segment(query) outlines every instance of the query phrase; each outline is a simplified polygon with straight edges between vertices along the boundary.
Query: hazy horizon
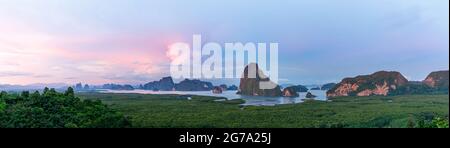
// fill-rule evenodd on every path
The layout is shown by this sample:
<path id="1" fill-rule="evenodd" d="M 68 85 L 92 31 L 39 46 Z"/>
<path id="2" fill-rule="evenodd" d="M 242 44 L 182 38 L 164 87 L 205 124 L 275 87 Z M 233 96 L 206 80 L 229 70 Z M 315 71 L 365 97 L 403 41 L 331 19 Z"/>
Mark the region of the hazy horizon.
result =
<path id="1" fill-rule="evenodd" d="M 0 84 L 10 84 L 59 83 L 74 84 L 78 82 L 97 85 L 108 83 L 129 84 L 144 84 L 170 75 L 169 70 L 170 59 L 166 55 L 169 45 L 179 41 L 191 43 L 192 34 L 201 34 L 206 42 L 210 41 L 222 43 L 229 42 L 279 42 L 279 70 L 280 84 L 322 84 L 330 82 L 338 82 L 343 78 L 369 74 L 382 70 L 400 72 L 411 81 L 422 81 L 431 71 L 449 70 L 449 0 L 386 0 L 300 1 L 296 0 L 274 1 L 250 0 L 246 1 L 230 0 L 211 1 L 203 0 L 184 1 L 180 0 L 154 1 L 150 0 L 79 0 L 75 1 L 41 0 L 0 0 Z M 239 79 L 207 80 L 219 84 L 238 84 Z"/>

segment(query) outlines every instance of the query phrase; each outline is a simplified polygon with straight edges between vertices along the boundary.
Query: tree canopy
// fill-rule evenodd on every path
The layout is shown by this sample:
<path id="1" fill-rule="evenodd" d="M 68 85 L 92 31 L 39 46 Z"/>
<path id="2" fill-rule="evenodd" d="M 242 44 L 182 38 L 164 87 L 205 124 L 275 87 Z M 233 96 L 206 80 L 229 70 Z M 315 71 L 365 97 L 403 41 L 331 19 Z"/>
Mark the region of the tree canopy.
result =
<path id="1" fill-rule="evenodd" d="M 115 128 L 132 127 L 127 117 L 104 104 L 100 101 L 96 100 L 82 100 L 74 95 L 74 89 L 69 87 L 65 93 L 59 93 L 53 89 L 45 88 L 42 94 L 37 91 L 31 94 L 27 90 L 19 94 L 9 94 L 5 92 L 0 92 L 0 128 Z"/>

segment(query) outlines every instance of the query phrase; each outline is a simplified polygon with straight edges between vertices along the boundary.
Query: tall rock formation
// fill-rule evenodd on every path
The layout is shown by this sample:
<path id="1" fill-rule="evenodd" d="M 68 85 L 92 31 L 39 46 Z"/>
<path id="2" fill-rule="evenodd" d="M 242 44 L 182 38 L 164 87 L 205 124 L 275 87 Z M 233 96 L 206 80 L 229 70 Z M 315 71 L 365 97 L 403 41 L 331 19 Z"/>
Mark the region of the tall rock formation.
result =
<path id="1" fill-rule="evenodd" d="M 282 92 L 281 91 L 280 86 L 274 83 L 266 76 L 263 73 L 259 68 L 257 64 L 253 63 L 249 64 L 245 68 L 240 80 L 240 84 L 238 94 L 244 95 L 255 96 L 266 96 L 275 97 L 282 96 Z M 260 82 L 267 82 L 277 86 L 276 87 L 272 89 L 261 89 L 260 84 Z M 249 78 L 249 74 L 255 74 L 256 72 L 256 78 L 250 77 Z M 256 71 L 251 71 L 254 70 Z"/>

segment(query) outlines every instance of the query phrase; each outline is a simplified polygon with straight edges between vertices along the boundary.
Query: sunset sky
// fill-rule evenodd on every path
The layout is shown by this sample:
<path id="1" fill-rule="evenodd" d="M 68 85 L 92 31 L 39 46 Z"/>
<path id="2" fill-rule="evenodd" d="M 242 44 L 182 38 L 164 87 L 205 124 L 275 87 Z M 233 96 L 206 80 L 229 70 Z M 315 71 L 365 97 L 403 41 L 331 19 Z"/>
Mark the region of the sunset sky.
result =
<path id="1" fill-rule="evenodd" d="M 279 42 L 279 74 L 281 83 L 308 84 L 320 84 L 330 82 L 336 82 L 345 77 L 368 74 L 381 70 L 392 70 L 399 71 L 411 80 L 421 80 L 432 71 L 449 69 L 449 0 L 277 0 L 157 0 L 0 0 L 0 84 L 63 83 L 72 84 L 78 82 L 93 84 L 114 83 L 140 84 L 159 79 L 169 75 L 169 59 L 166 54 L 169 46 L 176 42 L 192 42 L 192 34 L 201 34 L 205 42 L 212 41 L 221 43 L 230 42 Z"/>

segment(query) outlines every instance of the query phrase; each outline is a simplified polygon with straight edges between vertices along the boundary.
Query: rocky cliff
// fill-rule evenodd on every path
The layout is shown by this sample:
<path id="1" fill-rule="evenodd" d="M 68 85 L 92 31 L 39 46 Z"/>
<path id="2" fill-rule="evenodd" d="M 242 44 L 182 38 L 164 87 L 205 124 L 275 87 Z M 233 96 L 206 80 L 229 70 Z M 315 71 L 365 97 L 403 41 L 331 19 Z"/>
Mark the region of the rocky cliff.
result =
<path id="1" fill-rule="evenodd" d="M 273 97 L 278 96 L 282 96 L 282 92 L 281 91 L 280 86 L 277 85 L 275 88 L 271 89 L 261 89 L 260 84 L 260 82 L 267 82 L 276 85 L 275 83 L 274 83 L 266 76 L 263 73 L 259 68 L 257 64 L 252 63 L 246 66 L 240 80 L 240 84 L 238 94 L 244 95 L 255 96 L 269 96 Z M 249 77 L 249 73 L 252 74 L 256 73 L 256 77 L 255 78 L 251 77 Z M 256 70 L 257 71 L 252 71 L 252 70 Z"/>
<path id="2" fill-rule="evenodd" d="M 296 86 L 290 86 L 292 87 L 287 87 L 283 89 L 282 95 L 285 97 L 297 97 L 300 95 L 296 92 L 298 92 L 295 87 Z"/>
<path id="3" fill-rule="evenodd" d="M 448 90 L 449 86 L 449 72 L 448 70 L 446 71 L 438 71 L 430 73 L 423 82 L 425 84 L 435 89 L 442 90 Z"/>
<path id="4" fill-rule="evenodd" d="M 385 96 L 389 94 L 390 91 L 395 90 L 400 86 L 407 85 L 408 81 L 401 73 L 393 71 L 393 72 L 384 71 L 380 71 L 369 75 L 365 75 L 359 76 L 352 78 L 345 78 L 333 88 L 327 91 L 327 97 L 350 96 L 362 96 L 381 95 Z"/>
<path id="5" fill-rule="evenodd" d="M 156 81 L 150 82 L 141 87 L 146 90 L 155 90 L 166 91 L 170 91 L 174 90 L 175 85 L 172 78 L 170 77 L 165 77 L 158 81 Z"/>

